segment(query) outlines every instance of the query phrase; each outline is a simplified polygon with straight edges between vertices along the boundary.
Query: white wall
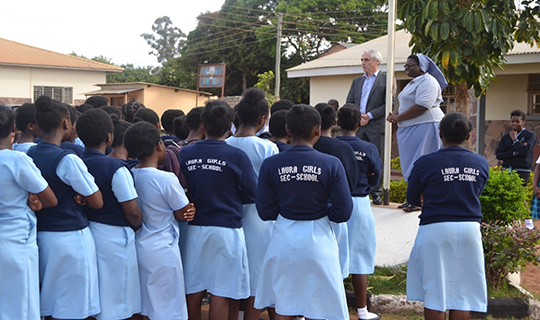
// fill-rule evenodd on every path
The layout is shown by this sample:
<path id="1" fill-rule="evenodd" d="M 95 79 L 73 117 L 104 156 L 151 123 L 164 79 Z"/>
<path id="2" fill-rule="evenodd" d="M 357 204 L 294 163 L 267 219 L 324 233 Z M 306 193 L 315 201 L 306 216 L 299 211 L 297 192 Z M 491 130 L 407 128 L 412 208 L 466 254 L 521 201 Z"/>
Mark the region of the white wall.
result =
<path id="1" fill-rule="evenodd" d="M 501 75 L 497 76 L 498 80 L 497 82 L 492 82 L 486 93 L 486 111 L 485 120 L 509 120 L 511 111 L 516 109 L 520 109 L 527 113 L 528 105 L 528 96 L 527 92 L 528 76 L 527 74 L 521 74 L 519 75 Z"/>
<path id="2" fill-rule="evenodd" d="M 0 66 L 0 97 L 27 98 L 33 99 L 33 86 L 48 86 L 73 87 L 73 99 L 86 99 L 83 93 L 100 89 L 94 85 L 106 82 L 106 72 L 102 71 L 89 71 L 65 69 L 39 68 L 5 66 Z"/>

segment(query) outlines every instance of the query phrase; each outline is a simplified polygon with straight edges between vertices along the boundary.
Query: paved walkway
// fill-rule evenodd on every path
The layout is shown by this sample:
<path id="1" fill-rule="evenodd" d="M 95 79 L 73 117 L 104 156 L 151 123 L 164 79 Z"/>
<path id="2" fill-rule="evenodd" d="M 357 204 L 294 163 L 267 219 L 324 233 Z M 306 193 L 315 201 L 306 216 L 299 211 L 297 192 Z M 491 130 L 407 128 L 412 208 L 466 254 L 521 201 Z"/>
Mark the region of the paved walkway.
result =
<path id="1" fill-rule="evenodd" d="M 420 211 L 410 213 L 406 213 L 400 209 L 397 209 L 398 204 L 392 203 L 387 206 L 383 205 L 377 206 L 373 205 L 372 208 L 375 220 L 377 240 L 377 246 L 375 260 L 376 266 L 393 266 L 406 263 L 408 259 L 413 246 L 419 225 L 419 217 Z"/>

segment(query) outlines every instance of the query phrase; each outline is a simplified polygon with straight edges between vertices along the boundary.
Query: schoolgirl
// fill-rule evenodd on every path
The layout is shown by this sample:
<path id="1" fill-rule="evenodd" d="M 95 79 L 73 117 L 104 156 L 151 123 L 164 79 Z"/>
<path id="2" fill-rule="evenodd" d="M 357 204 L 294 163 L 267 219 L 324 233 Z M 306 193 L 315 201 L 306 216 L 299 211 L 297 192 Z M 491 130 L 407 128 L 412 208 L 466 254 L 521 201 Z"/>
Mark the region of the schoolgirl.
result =
<path id="1" fill-rule="evenodd" d="M 264 258 L 255 300 L 255 307 L 260 309 L 275 305 L 276 319 L 291 319 L 296 315 L 303 315 L 309 319 L 349 319 L 343 283 L 341 275 L 337 242 L 329 221 L 341 223 L 347 221 L 351 215 L 352 203 L 344 167 L 337 158 L 316 151 L 311 147 L 319 139 L 321 119 L 319 113 L 312 107 L 305 105 L 294 105 L 287 115 L 287 126 L 292 138 L 292 147 L 284 152 L 269 158 L 263 162 L 258 181 L 256 203 L 260 217 L 264 220 L 276 220 L 270 242 Z"/>
<path id="2" fill-rule="evenodd" d="M 111 151 L 108 156 L 112 158 L 120 159 L 127 164 L 130 169 L 136 166 L 139 162 L 138 160 L 133 158 L 129 156 L 123 142 L 124 133 L 132 124 L 126 121 L 122 120 L 115 115 L 110 115 L 114 128 L 113 136 L 113 141 L 111 145 Z"/>
<path id="3" fill-rule="evenodd" d="M 201 320 L 201 301 L 206 290 L 211 294 L 210 307 L 210 319 L 222 319 L 228 315 L 230 319 L 238 319 L 238 300 L 248 298 L 250 294 L 248 264 L 245 238 L 242 226 L 242 204 L 253 203 L 255 198 L 256 176 L 248 157 L 245 152 L 229 145 L 224 141 L 227 136 L 234 118 L 234 111 L 225 101 L 215 100 L 207 104 L 201 116 L 206 132 L 206 139 L 189 146 L 183 147 L 180 153 L 180 162 L 182 171 L 186 178 L 190 195 L 197 208 L 197 216 L 189 223 L 184 258 L 187 301 L 190 320 Z"/>
<path id="4" fill-rule="evenodd" d="M 487 183 L 489 172 L 489 165 L 485 158 L 462 147 L 463 143 L 469 138 L 473 127 L 471 122 L 463 113 L 448 113 L 440 122 L 440 137 L 444 146 L 439 151 L 420 157 L 415 163 L 408 180 L 407 200 L 412 204 L 419 206 L 423 194 L 423 202 L 418 233 L 410 256 L 407 275 L 407 300 L 424 301 L 424 319 L 445 319 L 447 309 L 451 319 L 469 319 L 470 311 L 487 312 L 487 293 L 480 225 L 482 217 L 479 196 Z"/>
<path id="5" fill-rule="evenodd" d="M 0 245 L 0 292 L 0 319 L 10 319 L 35 320 L 40 319 L 39 302 L 39 281 L 38 248 L 36 242 L 36 216 L 32 210 L 38 210 L 42 207 L 54 207 L 57 203 L 57 199 L 38 169 L 27 155 L 21 152 L 12 151 L 11 147 L 16 130 L 14 125 L 15 113 L 8 107 L 0 105 L 0 177 L 0 191 Z M 38 199 L 36 206 L 32 205 L 29 200 L 30 193 L 36 194 Z"/>
<path id="6" fill-rule="evenodd" d="M 42 133 L 37 124 L 35 116 L 36 109 L 34 104 L 26 103 L 16 109 L 15 114 L 15 123 L 18 130 L 22 132 L 17 143 L 13 143 L 13 150 L 20 151 L 26 153 L 30 147 L 36 145 L 35 141 L 37 137 L 42 137 Z"/>
<path id="7" fill-rule="evenodd" d="M 342 135 L 336 138 L 347 143 L 353 148 L 358 166 L 358 178 L 355 188 L 351 191 L 353 204 L 353 209 L 351 217 L 347 223 L 348 228 L 349 254 L 349 271 L 352 275 L 352 282 L 356 297 L 358 309 L 358 318 L 362 320 L 367 319 L 371 320 L 380 318 L 382 316 L 367 311 L 367 274 L 374 273 L 376 244 L 375 222 L 371 208 L 369 196 L 372 189 L 379 181 L 381 169 L 381 161 L 376 147 L 372 143 L 359 139 L 356 135 L 361 123 L 361 114 L 359 109 L 356 105 L 349 103 L 341 107 L 338 112 L 338 123 L 341 128 Z"/>
<path id="8" fill-rule="evenodd" d="M 186 304 L 182 261 L 178 244 L 179 230 L 177 220 L 192 220 L 196 209 L 189 202 L 177 178 L 174 174 L 156 169 L 158 164 L 164 161 L 165 155 L 165 147 L 155 126 L 143 121 L 135 124 L 126 130 L 124 137 L 124 144 L 129 154 L 137 158 L 140 162 L 133 170 L 135 187 L 138 195 L 138 202 L 143 214 L 143 220 L 141 228 L 136 232 L 136 245 L 141 289 L 142 309 L 141 314 L 153 320 L 178 319 L 188 319 Z"/>
<path id="9" fill-rule="evenodd" d="M 280 110 L 274 113 L 273 113 L 269 121 L 269 130 L 271 134 L 271 141 L 275 143 L 279 150 L 279 152 L 283 152 L 291 147 L 290 142 L 291 138 L 289 133 L 286 130 L 286 120 L 287 110 Z"/>
<path id="10" fill-rule="evenodd" d="M 71 132 L 66 140 L 61 143 L 60 147 L 66 150 L 70 150 L 78 156 L 80 157 L 84 151 L 84 146 L 82 142 L 77 136 L 76 127 L 77 122 L 79 115 L 78 111 L 73 107 L 68 104 L 64 104 L 67 109 L 68 109 L 72 126 L 71 127 Z"/>
<path id="11" fill-rule="evenodd" d="M 77 124 L 77 133 L 85 145 L 85 150 L 81 156 L 89 171 L 95 178 L 98 186 L 103 195 L 104 207 L 98 210 L 86 207 L 85 212 L 90 222 L 90 229 L 94 238 L 96 246 L 101 312 L 96 318 L 100 320 L 107 320 L 126 319 L 137 313 L 141 312 L 141 299 L 137 258 L 135 243 L 135 234 L 132 228 L 137 229 L 141 226 L 142 214 L 137 203 L 137 194 L 134 187 L 132 175 L 125 163 L 118 159 L 105 156 L 106 151 L 111 146 L 113 139 L 113 123 L 108 114 L 100 109 L 94 109 L 86 112 L 79 117 Z"/>
<path id="12" fill-rule="evenodd" d="M 253 167 L 254 173 L 258 176 L 263 161 L 267 158 L 280 152 L 275 144 L 268 140 L 257 137 L 256 134 L 265 126 L 268 121 L 269 111 L 269 105 L 262 90 L 257 88 L 250 88 L 244 92 L 243 97 L 237 105 L 236 114 L 239 120 L 239 125 L 234 135 L 225 141 L 230 145 L 239 148 L 247 154 Z M 254 301 L 261 267 L 265 252 L 269 242 L 273 226 L 273 221 L 262 221 L 259 217 L 254 203 L 243 205 L 242 226 L 245 234 L 249 266 L 250 284 L 250 296 L 244 309 L 244 319 L 249 320 L 255 320 L 259 319 L 260 311 L 253 308 Z"/>
<path id="13" fill-rule="evenodd" d="M 37 213 L 37 239 L 39 251 L 41 290 L 41 316 L 50 316 L 54 319 L 82 319 L 96 315 L 100 312 L 95 244 L 93 237 L 88 227 L 89 223 L 83 211 L 83 203 L 96 210 L 103 206 L 102 195 L 83 162 L 79 157 L 60 148 L 60 144 L 71 134 L 71 123 L 68 110 L 63 104 L 46 96 L 41 96 L 36 99 L 36 118 L 39 126 L 43 132 L 43 140 L 29 150 L 28 154 L 40 170 L 58 198 L 58 205 L 53 208 L 43 209 Z"/>

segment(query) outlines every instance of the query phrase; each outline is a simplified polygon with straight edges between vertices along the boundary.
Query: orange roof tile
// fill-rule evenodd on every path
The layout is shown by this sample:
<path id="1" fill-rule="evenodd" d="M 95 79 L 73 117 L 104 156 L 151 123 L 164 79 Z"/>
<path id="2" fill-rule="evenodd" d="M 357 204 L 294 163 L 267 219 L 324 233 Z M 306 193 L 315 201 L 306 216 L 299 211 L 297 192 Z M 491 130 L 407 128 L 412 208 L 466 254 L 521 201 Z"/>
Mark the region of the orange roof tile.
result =
<path id="1" fill-rule="evenodd" d="M 10 65 L 27 66 L 51 68 L 59 68 L 76 69 L 91 70 L 113 72 L 121 72 L 123 68 L 82 58 L 55 52 L 31 46 L 6 39 L 0 38 L 0 65 Z"/>

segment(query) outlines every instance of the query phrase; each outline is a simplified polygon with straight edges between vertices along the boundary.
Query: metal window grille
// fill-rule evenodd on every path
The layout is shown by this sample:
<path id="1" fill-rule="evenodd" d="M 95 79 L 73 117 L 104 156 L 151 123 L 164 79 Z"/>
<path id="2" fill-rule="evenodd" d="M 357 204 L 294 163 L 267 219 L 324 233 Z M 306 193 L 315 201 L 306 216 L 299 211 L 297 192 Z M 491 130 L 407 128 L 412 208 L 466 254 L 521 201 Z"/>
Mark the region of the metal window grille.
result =
<path id="1" fill-rule="evenodd" d="M 45 95 L 62 102 L 63 103 L 73 104 L 73 87 L 63 87 L 41 86 L 34 86 L 34 102 L 40 95 Z"/>

